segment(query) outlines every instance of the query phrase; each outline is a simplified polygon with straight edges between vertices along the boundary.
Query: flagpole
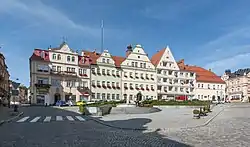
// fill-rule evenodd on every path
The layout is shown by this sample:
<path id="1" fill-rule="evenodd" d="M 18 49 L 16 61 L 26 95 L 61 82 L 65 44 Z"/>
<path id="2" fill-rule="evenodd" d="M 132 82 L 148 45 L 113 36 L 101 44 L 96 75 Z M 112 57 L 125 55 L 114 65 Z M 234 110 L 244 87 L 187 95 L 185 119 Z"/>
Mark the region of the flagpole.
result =
<path id="1" fill-rule="evenodd" d="M 104 21 L 102 19 L 101 24 L 101 54 L 103 52 L 104 40 Z"/>

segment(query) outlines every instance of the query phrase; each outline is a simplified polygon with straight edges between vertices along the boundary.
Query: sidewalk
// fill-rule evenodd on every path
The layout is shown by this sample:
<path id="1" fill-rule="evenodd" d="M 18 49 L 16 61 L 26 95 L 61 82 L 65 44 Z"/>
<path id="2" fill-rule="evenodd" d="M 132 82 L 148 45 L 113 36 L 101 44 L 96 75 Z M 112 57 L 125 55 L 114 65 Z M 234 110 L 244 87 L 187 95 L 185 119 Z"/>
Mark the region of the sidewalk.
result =
<path id="1" fill-rule="evenodd" d="M 11 107 L 12 108 L 4 107 L 0 106 L 0 125 L 6 122 L 8 122 L 15 118 L 20 116 L 21 114 L 22 116 L 22 112 L 19 112 L 21 111 L 15 113 L 13 108 Z"/>
<path id="2" fill-rule="evenodd" d="M 159 129 L 164 130 L 171 129 L 175 129 L 190 128 L 202 126 L 206 125 L 215 117 L 222 111 L 228 106 L 224 105 L 217 105 L 219 106 L 215 106 L 212 110 L 213 112 L 208 114 L 208 116 L 202 117 L 199 119 L 195 119 L 194 120 L 192 110 L 193 112 L 193 108 L 182 108 L 178 109 L 174 108 L 161 108 L 162 110 L 161 112 L 146 114 L 120 114 L 103 116 L 102 118 L 91 118 L 95 121 L 108 126 L 123 129 L 145 130 L 155 130 Z M 145 120 L 149 120 L 147 123 L 142 126 L 138 128 L 136 124 L 138 120 L 138 122 L 143 119 Z"/>

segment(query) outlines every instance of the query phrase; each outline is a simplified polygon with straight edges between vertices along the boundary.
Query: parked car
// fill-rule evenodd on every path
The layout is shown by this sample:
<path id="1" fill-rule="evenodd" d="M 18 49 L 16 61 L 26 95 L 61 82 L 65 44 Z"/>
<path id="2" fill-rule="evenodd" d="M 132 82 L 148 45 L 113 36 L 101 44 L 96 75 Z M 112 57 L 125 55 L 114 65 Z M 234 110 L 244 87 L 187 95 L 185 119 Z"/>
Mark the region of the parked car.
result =
<path id="1" fill-rule="evenodd" d="M 76 102 L 76 104 L 77 106 L 84 105 L 87 103 L 84 101 L 80 101 Z"/>
<path id="2" fill-rule="evenodd" d="M 66 102 L 61 100 L 60 100 L 56 102 L 56 106 L 60 106 L 58 107 L 62 106 L 66 106 Z"/>
<path id="3" fill-rule="evenodd" d="M 12 101 L 11 100 L 10 105 L 20 105 L 20 102 L 16 101 Z"/>
<path id="4" fill-rule="evenodd" d="M 66 103 L 66 105 L 71 106 L 75 106 L 76 104 L 74 101 L 70 100 L 69 99 Z"/>

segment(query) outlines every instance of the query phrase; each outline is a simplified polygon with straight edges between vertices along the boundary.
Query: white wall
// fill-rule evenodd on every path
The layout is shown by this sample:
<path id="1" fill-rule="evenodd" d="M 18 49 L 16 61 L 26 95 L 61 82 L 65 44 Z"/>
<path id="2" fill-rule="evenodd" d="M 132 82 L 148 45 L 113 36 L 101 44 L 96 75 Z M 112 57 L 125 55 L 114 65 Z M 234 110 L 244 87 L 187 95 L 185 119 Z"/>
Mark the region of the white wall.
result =
<path id="1" fill-rule="evenodd" d="M 225 92 L 226 84 L 214 83 L 197 82 L 195 86 L 196 87 L 196 91 L 195 94 L 196 92 L 195 98 L 201 100 L 212 100 L 212 98 L 214 95 L 217 101 L 217 96 L 220 96 L 221 100 L 223 97 L 225 100 L 225 94 L 226 96 Z"/>

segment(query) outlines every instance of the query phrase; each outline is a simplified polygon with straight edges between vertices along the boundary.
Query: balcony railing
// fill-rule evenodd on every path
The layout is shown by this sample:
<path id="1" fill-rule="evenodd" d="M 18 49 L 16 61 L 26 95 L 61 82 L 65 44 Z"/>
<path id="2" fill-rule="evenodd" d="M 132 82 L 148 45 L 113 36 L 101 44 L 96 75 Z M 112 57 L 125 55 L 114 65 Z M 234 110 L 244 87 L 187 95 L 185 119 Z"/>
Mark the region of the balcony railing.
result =
<path id="1" fill-rule="evenodd" d="M 131 85 L 130 88 L 132 91 L 134 89 Z"/>
<path id="2" fill-rule="evenodd" d="M 125 87 L 123 88 L 127 90 L 129 88 L 127 86 L 123 86 Z"/>
<path id="3" fill-rule="evenodd" d="M 118 88 L 114 85 L 112 85 L 112 88 L 114 89 Z"/>
<path id="4" fill-rule="evenodd" d="M 121 89 L 120 88 L 119 84 L 118 86 L 116 86 L 117 89 Z"/>
<path id="5" fill-rule="evenodd" d="M 101 85 L 99 84 L 96 85 L 98 86 L 96 87 L 101 88 Z"/>
<path id="6" fill-rule="evenodd" d="M 111 89 L 111 85 L 107 85 L 107 88 Z"/>
<path id="7" fill-rule="evenodd" d="M 34 85 L 38 88 L 50 88 L 51 86 L 51 84 L 37 83 Z"/>
<path id="8" fill-rule="evenodd" d="M 140 88 L 138 87 L 136 87 L 136 90 L 140 90 Z"/>
<path id="9" fill-rule="evenodd" d="M 64 71 L 63 74 L 67 76 L 77 76 L 77 73 L 73 71 Z"/>

